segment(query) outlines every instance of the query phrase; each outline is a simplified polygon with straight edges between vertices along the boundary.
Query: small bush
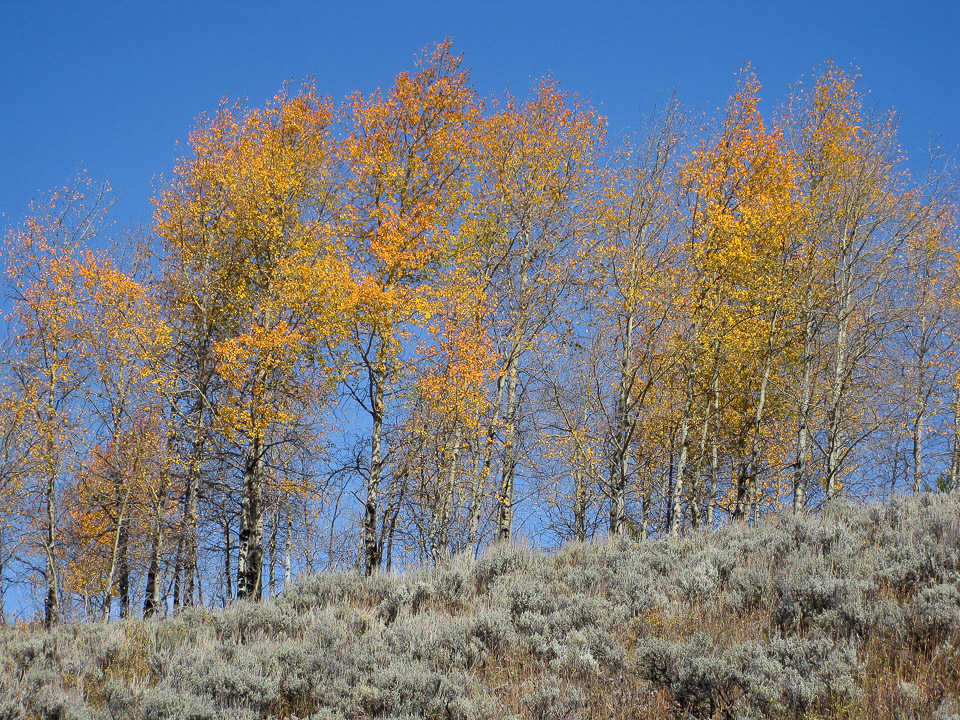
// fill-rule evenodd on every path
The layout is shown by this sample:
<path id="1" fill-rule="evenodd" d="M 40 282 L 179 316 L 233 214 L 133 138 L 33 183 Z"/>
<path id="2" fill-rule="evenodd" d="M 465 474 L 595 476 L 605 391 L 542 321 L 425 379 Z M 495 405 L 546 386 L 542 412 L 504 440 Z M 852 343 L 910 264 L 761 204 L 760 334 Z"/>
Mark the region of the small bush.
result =
<path id="1" fill-rule="evenodd" d="M 555 677 L 549 676 L 539 682 L 534 689 L 526 693 L 523 702 L 525 713 L 525 717 L 531 720 L 576 720 L 581 717 L 585 704 L 583 693 L 576 688 L 564 687 Z"/>
<path id="2" fill-rule="evenodd" d="M 724 648 L 716 645 L 703 633 L 680 643 L 656 639 L 645 639 L 637 655 L 637 671 L 647 680 L 668 690 L 680 710 L 694 717 L 713 717 L 718 711 L 733 712 L 735 717 L 768 716 L 786 709 L 801 713 L 814 703 L 833 698 L 845 698 L 855 694 L 855 675 L 859 670 L 854 653 L 848 649 L 838 649 L 826 640 L 778 639 L 764 645 L 750 643 Z"/>
<path id="3" fill-rule="evenodd" d="M 296 637 L 303 633 L 306 625 L 305 621 L 299 614 L 290 612 L 281 606 L 271 603 L 236 602 L 221 613 L 212 617 L 212 624 L 221 640 L 242 643 L 268 638 L 289 638 Z"/>
<path id="4" fill-rule="evenodd" d="M 817 561 L 802 563 L 776 579 L 774 585 L 776 599 L 773 610 L 773 617 L 778 630 L 790 634 L 804 634 L 815 628 L 845 637 L 863 633 L 868 623 L 866 615 L 865 593 L 871 593 L 874 589 L 871 583 L 847 577 L 836 577 L 831 574 Z"/>
<path id="5" fill-rule="evenodd" d="M 516 644 L 518 640 L 518 636 L 509 616 L 501 610 L 484 610 L 477 614 L 470 623 L 468 633 L 468 638 L 477 641 L 487 652 L 497 654 L 504 652 Z"/>
<path id="6" fill-rule="evenodd" d="M 442 604 L 455 609 L 463 606 L 471 598 L 472 590 L 469 569 L 463 562 L 439 567 L 434 573 L 431 579 L 431 587 L 430 592 L 435 599 Z"/>
<path id="7" fill-rule="evenodd" d="M 201 697 L 175 689 L 167 685 L 161 685 L 146 691 L 139 709 L 140 717 L 144 720 L 216 720 L 218 716 L 217 708 L 210 699 Z"/>
<path id="8" fill-rule="evenodd" d="M 692 564 L 686 564 L 678 568 L 673 575 L 673 581 L 679 596 L 686 601 L 703 601 L 717 593 L 720 586 L 720 576 L 716 566 L 710 557 L 700 557 Z"/>
<path id="9" fill-rule="evenodd" d="M 682 712 L 695 717 L 711 717 L 718 708 L 731 704 L 734 697 L 736 682 L 725 659 L 716 653 L 709 636 L 701 633 L 696 635 L 688 641 L 679 643 L 655 638 L 646 638 L 637 650 L 635 668 L 641 677 L 666 689 Z"/>
<path id="10" fill-rule="evenodd" d="M 954 585 L 940 584 L 932 587 L 924 588 L 908 607 L 906 611 L 906 619 L 911 639 L 922 648 L 929 649 L 942 642 L 951 634 L 960 629 L 960 593 Z"/>
<path id="11" fill-rule="evenodd" d="M 738 567 L 731 571 L 728 585 L 729 592 L 725 602 L 728 611 L 739 612 L 757 610 L 771 591 L 771 579 L 769 573 L 750 567 Z"/>
<path id="12" fill-rule="evenodd" d="M 473 579 L 478 592 L 486 592 L 497 578 L 513 574 L 529 566 L 532 558 L 529 552 L 525 549 L 508 545 L 498 545 L 491 548 L 478 560 L 473 569 Z"/>

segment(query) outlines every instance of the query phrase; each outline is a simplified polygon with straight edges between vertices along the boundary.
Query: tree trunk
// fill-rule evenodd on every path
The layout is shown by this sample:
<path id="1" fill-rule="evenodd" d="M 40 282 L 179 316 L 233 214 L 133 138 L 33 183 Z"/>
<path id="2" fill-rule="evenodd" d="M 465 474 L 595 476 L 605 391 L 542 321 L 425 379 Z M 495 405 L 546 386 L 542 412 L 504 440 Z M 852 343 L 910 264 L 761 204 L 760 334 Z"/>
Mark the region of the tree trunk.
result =
<path id="1" fill-rule="evenodd" d="M 233 598 L 232 577 L 231 561 L 232 557 L 232 549 L 229 517 L 224 517 L 223 531 L 224 533 L 224 579 L 225 587 L 224 604 L 226 605 Z"/>
<path id="2" fill-rule="evenodd" d="M 383 457 L 382 438 L 385 415 L 384 403 L 385 397 L 385 379 L 380 357 L 377 357 L 377 364 L 370 368 L 368 374 L 372 418 L 371 457 L 370 469 L 367 483 L 363 525 L 363 561 L 365 575 L 370 576 L 381 569 L 381 545 L 378 540 L 379 508 L 379 489 L 383 471 Z"/>
<path id="3" fill-rule="evenodd" d="M 283 591 L 289 590 L 291 583 L 291 567 L 292 545 L 292 528 L 290 519 L 289 508 L 285 515 L 285 530 L 284 553 L 284 559 L 283 563 L 284 569 L 284 578 Z"/>
<path id="4" fill-rule="evenodd" d="M 513 529 L 515 476 L 518 459 L 517 436 L 518 392 L 518 379 L 517 358 L 510 359 L 507 375 L 507 406 L 505 418 L 505 432 L 504 455 L 500 492 L 498 496 L 497 530 L 498 542 L 510 542 Z"/>
<path id="5" fill-rule="evenodd" d="M 198 389 L 192 415 L 195 419 L 194 434 L 184 490 L 183 585 L 183 603 L 184 607 L 193 605 L 195 592 L 194 581 L 197 570 L 197 546 L 198 500 L 205 449 L 206 434 L 204 424 L 206 400 L 206 383 Z"/>
<path id="6" fill-rule="evenodd" d="M 393 550 L 397 523 L 408 481 L 408 471 L 406 467 L 402 467 L 398 477 L 391 482 L 388 498 L 383 511 L 383 520 L 381 524 L 380 541 L 381 554 L 383 558 L 383 567 L 388 573 L 392 570 Z"/>
<path id="7" fill-rule="evenodd" d="M 951 447 L 951 460 L 948 475 L 949 490 L 955 493 L 958 489 L 958 480 L 960 480 L 960 383 L 955 383 L 955 391 L 953 405 L 953 435 Z"/>
<path id="8" fill-rule="evenodd" d="M 115 578 L 118 580 L 121 618 L 126 617 L 129 610 L 129 572 L 126 560 L 127 541 L 126 522 L 126 510 L 129 493 L 124 487 L 123 481 L 118 472 L 114 470 L 111 474 L 114 487 L 114 498 L 116 518 L 110 568 L 106 580 L 106 596 L 104 604 L 104 620 L 108 620 L 110 615 L 114 582 Z"/>
<path id="9" fill-rule="evenodd" d="M 129 544 L 129 535 L 126 519 L 125 517 L 121 524 L 119 535 L 119 541 L 117 549 L 118 557 L 118 598 L 120 605 L 120 615 L 121 619 L 129 616 L 130 610 L 130 581 L 129 558 L 128 550 Z"/>
<path id="10" fill-rule="evenodd" d="M 181 532 L 177 545 L 172 583 L 172 600 L 174 612 L 181 608 L 181 577 L 184 540 L 183 534 Z"/>
<path id="11" fill-rule="evenodd" d="M 117 490 L 123 495 L 119 504 L 118 515 L 117 546 L 116 550 L 118 567 L 118 591 L 120 607 L 120 618 L 128 617 L 130 610 L 130 592 L 129 545 L 129 525 L 126 513 L 129 495 L 129 489 L 125 491 L 121 487 Z"/>
<path id="12" fill-rule="evenodd" d="M 274 512 L 271 524 L 268 548 L 269 559 L 268 572 L 267 597 L 272 598 L 275 594 L 275 576 L 277 556 L 277 541 L 280 518 L 279 508 Z"/>
<path id="13" fill-rule="evenodd" d="M 779 311 L 775 311 L 770 325 L 767 350 L 757 403 L 751 425 L 751 437 L 748 455 L 745 462 L 742 466 L 738 483 L 734 520 L 743 521 L 751 510 L 756 511 L 758 499 L 755 495 L 757 483 L 759 460 L 760 438 L 768 386 L 771 373 L 774 344 L 779 316 Z"/>
<path id="14" fill-rule="evenodd" d="M 793 489 L 793 510 L 796 515 L 806 513 L 807 491 L 809 480 L 809 417 L 811 409 L 813 366 L 814 319 L 812 300 L 812 289 L 809 284 L 805 292 L 804 309 L 804 331 L 801 384 L 798 411 L 797 445 Z"/>
<path id="15" fill-rule="evenodd" d="M 847 373 L 847 350 L 852 312 L 850 305 L 852 301 L 852 281 L 850 263 L 848 256 L 851 239 L 844 230 L 841 247 L 841 258 L 839 264 L 839 288 L 837 334 L 835 340 L 834 365 L 830 397 L 827 412 L 827 451 L 825 475 L 825 500 L 829 502 L 839 494 L 840 477 L 839 468 L 842 451 L 842 440 Z"/>
<path id="16" fill-rule="evenodd" d="M 166 446 L 166 454 L 163 460 L 162 473 L 156 495 L 154 499 L 152 536 L 150 540 L 150 553 L 145 585 L 143 612 L 145 618 L 151 617 L 159 611 L 160 603 L 160 559 L 162 555 L 163 543 L 163 511 L 168 489 L 170 465 L 173 456 L 175 440 L 175 436 L 172 432 L 167 435 Z"/>
<path id="17" fill-rule="evenodd" d="M 434 515 L 435 521 L 434 534 L 434 562 L 440 562 L 450 558 L 450 530 L 453 500 L 455 492 L 455 485 L 461 447 L 462 430 L 458 423 L 452 439 L 441 455 L 441 464 L 438 475 L 439 489 L 438 507 Z"/>
<path id="18" fill-rule="evenodd" d="M 691 483 L 689 504 L 691 529 L 695 531 L 700 528 L 701 518 L 701 512 L 700 497 L 702 493 L 701 488 L 704 464 L 706 457 L 707 438 L 709 433 L 711 404 L 708 399 L 700 434 L 699 450 L 693 479 Z"/>
<path id="19" fill-rule="evenodd" d="M 199 474 L 199 462 L 195 467 L 192 460 L 186 483 L 184 503 L 184 529 L 182 566 L 183 580 L 183 607 L 192 606 L 194 601 L 194 583 L 197 565 L 197 530 Z"/>
<path id="20" fill-rule="evenodd" d="M 710 467 L 709 484 L 707 492 L 706 517 L 706 527 L 713 529 L 717 497 L 717 490 L 719 482 L 718 453 L 719 434 L 720 430 L 719 391 L 720 341 L 714 340 L 714 360 L 710 388 L 710 397 L 709 404 L 712 409 Z"/>
<path id="21" fill-rule="evenodd" d="M 692 412 L 694 396 L 694 380 L 696 372 L 696 359 L 693 358 L 687 371 L 687 377 L 684 407 L 680 430 L 680 454 L 674 479 L 672 484 L 666 532 L 676 537 L 680 530 L 680 520 L 678 516 L 682 511 L 682 500 L 684 489 L 684 475 L 687 462 L 689 444 L 688 439 L 690 423 L 692 419 Z"/>
<path id="22" fill-rule="evenodd" d="M 927 408 L 927 394 L 925 384 L 925 365 L 929 348 L 928 327 L 926 317 L 921 307 L 920 330 L 920 343 L 917 353 L 917 367 L 918 373 L 916 389 L 916 412 L 912 426 L 912 488 L 914 494 L 918 494 L 922 488 L 923 466 L 923 446 Z"/>
<path id="23" fill-rule="evenodd" d="M 518 391 L 519 377 L 519 364 L 526 347 L 522 332 L 511 344 L 507 373 L 507 404 L 505 418 L 505 433 L 504 454 L 500 492 L 498 498 L 497 533 L 499 542 L 507 542 L 512 538 L 514 511 L 516 470 L 519 452 L 518 421 L 519 395 Z M 519 272 L 520 287 L 519 294 L 519 305 L 528 313 L 532 313 L 530 294 L 529 264 L 531 260 L 529 247 L 530 237 L 525 229 L 521 234 L 522 239 Z M 522 323 L 526 316 L 515 318 L 515 322 Z"/>
<path id="24" fill-rule="evenodd" d="M 628 470 L 627 466 L 630 429 L 629 404 L 633 375 L 633 341 L 634 315 L 627 315 L 620 366 L 620 378 L 615 421 L 616 425 L 609 477 L 610 493 L 610 535 L 618 535 L 624 531 L 625 506 L 625 498 Z"/>
<path id="25" fill-rule="evenodd" d="M 468 523 L 467 547 L 475 554 L 478 550 L 479 536 L 479 525 L 485 486 L 490 476 L 496 433 L 496 428 L 499 421 L 505 387 L 506 373 L 498 375 L 495 400 L 492 406 L 493 412 L 484 437 L 483 452 L 478 452 L 474 470 L 472 494 Z"/>
<path id="26" fill-rule="evenodd" d="M 676 438 L 674 429 L 672 427 L 669 432 L 668 451 L 667 482 L 667 492 L 664 501 L 664 512 L 661 526 L 657 530 L 663 533 L 669 526 L 669 522 L 672 512 L 671 505 L 673 497 L 673 491 L 675 480 L 675 461 L 674 454 L 676 446 Z"/>
<path id="27" fill-rule="evenodd" d="M 162 532 L 162 519 L 158 512 L 151 540 L 149 562 L 145 586 L 143 613 L 145 618 L 151 617 L 158 612 L 160 605 L 160 590 L 159 573 L 163 539 Z"/>
<path id="28" fill-rule="evenodd" d="M 237 570 L 237 598 L 258 601 L 262 598 L 262 579 L 264 550 L 262 495 L 265 477 L 264 448 L 262 438 L 256 437 L 251 441 L 245 456 Z"/>
<path id="29" fill-rule="evenodd" d="M 919 494 L 922 488 L 922 466 L 924 430 L 925 408 L 921 407 L 918 411 L 914 419 L 912 426 L 912 489 L 914 495 Z"/>
<path id="30" fill-rule="evenodd" d="M 3 525 L 0 523 L 0 628 L 7 626 L 5 611 L 5 589 L 4 574 L 5 570 L 4 547 L 4 542 Z"/>
<path id="31" fill-rule="evenodd" d="M 650 467 L 650 462 L 648 458 L 645 463 L 644 475 L 642 479 L 641 499 L 640 536 L 646 538 L 650 536 L 651 529 L 650 514 L 651 514 L 653 485 Z"/>
<path id="32" fill-rule="evenodd" d="M 57 559 L 56 514 L 56 498 L 55 491 L 56 475 L 52 467 L 48 469 L 44 494 L 45 524 L 43 540 L 45 555 L 45 571 L 46 593 L 44 609 L 45 626 L 49 627 L 59 622 L 61 614 L 59 582 L 59 571 Z M 52 443 L 48 443 L 48 452 L 53 452 Z"/>
<path id="33" fill-rule="evenodd" d="M 575 540 L 582 542 L 586 540 L 586 485 L 582 468 L 574 468 L 574 536 Z"/>

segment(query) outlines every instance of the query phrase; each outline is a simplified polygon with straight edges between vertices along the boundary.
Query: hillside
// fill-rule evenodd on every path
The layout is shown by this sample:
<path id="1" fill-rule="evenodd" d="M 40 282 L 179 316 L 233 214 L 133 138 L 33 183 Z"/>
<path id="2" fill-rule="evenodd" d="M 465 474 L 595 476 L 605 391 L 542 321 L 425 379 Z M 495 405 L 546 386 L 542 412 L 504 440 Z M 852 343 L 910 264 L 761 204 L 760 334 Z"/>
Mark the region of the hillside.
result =
<path id="1" fill-rule="evenodd" d="M 756 528 L 732 527 L 675 541 L 620 541 L 589 545 L 572 545 L 551 556 L 515 547 L 495 549 L 476 562 L 460 560 L 441 568 L 365 578 L 348 573 L 309 577 L 275 602 L 234 605 L 222 612 L 195 608 L 170 619 L 62 626 L 50 632 L 27 626 L 0 629 L 0 719 L 29 718 L 237 718 L 448 718 L 452 720 L 516 717 L 538 719 L 617 718 L 960 718 L 960 500 L 946 495 L 927 495 L 871 507 L 838 506 L 815 518 L 780 517 Z"/>

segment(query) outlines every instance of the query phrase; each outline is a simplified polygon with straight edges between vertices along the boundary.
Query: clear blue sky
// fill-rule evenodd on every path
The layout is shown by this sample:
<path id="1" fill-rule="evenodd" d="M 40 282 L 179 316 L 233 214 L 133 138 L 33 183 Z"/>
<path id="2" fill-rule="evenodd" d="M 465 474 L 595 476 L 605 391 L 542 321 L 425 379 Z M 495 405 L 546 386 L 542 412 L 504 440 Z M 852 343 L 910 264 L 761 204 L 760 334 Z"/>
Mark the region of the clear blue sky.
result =
<path id="1" fill-rule="evenodd" d="M 214 110 L 224 94 L 260 104 L 288 80 L 313 76 L 320 90 L 338 100 L 349 92 L 387 86 L 399 70 L 411 68 L 415 51 L 450 35 L 465 58 L 479 92 L 487 94 L 509 89 L 520 95 L 548 71 L 567 89 L 586 96 L 609 117 L 612 132 L 629 125 L 677 86 L 687 107 L 710 110 L 723 103 L 733 88 L 736 71 L 750 60 L 771 100 L 779 100 L 790 85 L 826 59 L 859 66 L 874 104 L 900 111 L 903 148 L 915 159 L 932 140 L 953 150 L 960 146 L 960 2 L 954 0 L 899 2 L 801 2 L 781 0 L 721 1 L 528 2 L 524 0 L 472 2 L 333 1 L 323 2 L 125 2 L 0 0 L 0 211 L 3 224 L 20 219 L 30 198 L 63 182 L 84 166 L 95 179 L 107 178 L 122 195 L 114 217 L 127 225 L 148 219 L 154 176 L 170 172 L 179 151 L 174 141 L 185 139 L 198 113 Z"/>

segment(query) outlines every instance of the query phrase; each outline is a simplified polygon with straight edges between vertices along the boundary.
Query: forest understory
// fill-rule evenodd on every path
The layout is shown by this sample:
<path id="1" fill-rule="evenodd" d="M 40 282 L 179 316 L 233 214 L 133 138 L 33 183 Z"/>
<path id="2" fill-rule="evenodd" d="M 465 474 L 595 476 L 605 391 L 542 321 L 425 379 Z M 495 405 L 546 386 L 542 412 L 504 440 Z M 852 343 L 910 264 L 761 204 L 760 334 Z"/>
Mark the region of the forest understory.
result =
<path id="1" fill-rule="evenodd" d="M 512 544 L 493 545 L 478 561 L 464 558 L 399 574 L 344 572 L 307 576 L 276 599 L 258 603 L 239 601 L 220 611 L 194 606 L 167 618 L 68 623 L 45 629 L 40 623 L 0 627 L 0 719 L 194 719 L 310 718 L 314 720 L 443 718 L 448 720 L 618 718 L 957 719 L 960 715 L 960 501 L 951 493 L 931 493 L 875 505 L 832 504 L 818 515 L 771 515 L 754 527 L 735 522 L 715 532 L 693 532 L 684 537 L 641 541 L 624 536 L 594 543 L 571 543 L 551 554 Z"/>

